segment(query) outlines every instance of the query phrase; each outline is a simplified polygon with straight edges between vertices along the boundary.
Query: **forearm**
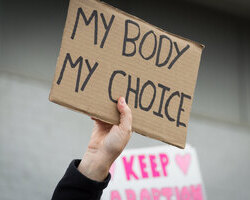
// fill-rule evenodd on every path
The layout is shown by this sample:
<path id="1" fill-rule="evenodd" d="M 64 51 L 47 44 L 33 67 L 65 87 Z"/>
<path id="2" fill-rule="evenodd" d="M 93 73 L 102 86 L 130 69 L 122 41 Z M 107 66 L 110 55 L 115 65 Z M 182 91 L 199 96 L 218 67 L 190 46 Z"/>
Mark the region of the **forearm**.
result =
<path id="1" fill-rule="evenodd" d="M 99 182 L 104 181 L 104 179 L 108 176 L 110 167 L 111 167 L 113 160 L 103 153 L 98 151 L 99 150 L 92 149 L 88 149 L 84 155 L 78 167 L 78 169 L 82 174 L 91 179 Z"/>
<path id="2" fill-rule="evenodd" d="M 103 189 L 107 186 L 110 179 L 110 174 L 107 175 L 102 182 L 95 181 L 90 179 L 83 174 L 77 169 L 79 166 L 80 160 L 73 160 L 68 168 L 65 173 L 65 174 L 58 184 L 55 190 L 53 195 L 52 200 L 67 200 L 71 199 L 78 200 L 82 199 L 97 200 L 101 197 Z"/>
<path id="3" fill-rule="evenodd" d="M 132 120 L 132 116 L 131 111 L 127 105 L 124 98 L 120 97 L 118 100 L 117 108 L 120 113 L 120 125 L 113 125 L 103 122 L 99 120 L 95 119 L 95 124 L 88 147 L 88 148 L 81 161 L 80 160 L 72 162 L 65 174 L 57 186 L 53 195 L 52 200 L 62 200 L 75 199 L 73 200 L 84 199 L 93 200 L 100 199 L 103 190 L 107 185 L 110 179 L 109 169 L 114 161 L 119 155 L 125 147 L 128 142 L 131 135 Z"/>

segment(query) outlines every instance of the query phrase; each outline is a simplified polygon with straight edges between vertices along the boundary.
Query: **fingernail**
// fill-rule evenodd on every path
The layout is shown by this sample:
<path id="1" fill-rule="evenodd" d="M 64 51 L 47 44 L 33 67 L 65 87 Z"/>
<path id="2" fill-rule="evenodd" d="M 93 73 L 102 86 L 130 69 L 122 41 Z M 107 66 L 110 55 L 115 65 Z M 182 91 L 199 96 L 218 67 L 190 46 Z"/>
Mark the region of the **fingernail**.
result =
<path id="1" fill-rule="evenodd" d="M 125 104 L 125 100 L 124 97 L 121 97 L 120 99 L 120 103 L 123 104 Z"/>

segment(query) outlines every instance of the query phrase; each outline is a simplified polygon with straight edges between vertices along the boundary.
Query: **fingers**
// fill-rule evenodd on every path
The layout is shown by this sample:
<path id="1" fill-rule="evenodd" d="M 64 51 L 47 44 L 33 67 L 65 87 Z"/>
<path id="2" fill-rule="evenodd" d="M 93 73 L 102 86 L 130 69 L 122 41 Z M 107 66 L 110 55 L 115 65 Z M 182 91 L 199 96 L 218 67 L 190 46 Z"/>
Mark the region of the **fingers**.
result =
<path id="1" fill-rule="evenodd" d="M 101 130 L 110 130 L 112 126 L 111 124 L 104 122 L 91 116 L 91 118 L 94 122 L 95 120 L 95 126 L 96 126 Z"/>
<path id="2" fill-rule="evenodd" d="M 131 133 L 132 129 L 132 114 L 130 109 L 126 103 L 125 99 L 123 98 L 125 97 L 120 97 L 118 100 L 118 102 L 117 107 L 120 113 L 120 121 L 119 128 L 123 131 L 129 133 Z"/>

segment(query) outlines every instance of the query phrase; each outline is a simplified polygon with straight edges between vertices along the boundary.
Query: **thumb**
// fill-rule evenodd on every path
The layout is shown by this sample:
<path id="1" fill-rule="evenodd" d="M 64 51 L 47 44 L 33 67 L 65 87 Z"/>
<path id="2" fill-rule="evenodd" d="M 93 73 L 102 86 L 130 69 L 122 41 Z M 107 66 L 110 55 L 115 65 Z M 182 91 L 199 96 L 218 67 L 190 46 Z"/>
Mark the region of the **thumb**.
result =
<path id="1" fill-rule="evenodd" d="M 130 109 L 126 103 L 125 99 L 123 98 L 125 97 L 121 97 L 118 99 L 118 103 L 117 106 L 118 110 L 120 113 L 120 122 L 119 127 L 123 132 L 127 133 L 131 133 L 132 129 L 132 114 Z"/>

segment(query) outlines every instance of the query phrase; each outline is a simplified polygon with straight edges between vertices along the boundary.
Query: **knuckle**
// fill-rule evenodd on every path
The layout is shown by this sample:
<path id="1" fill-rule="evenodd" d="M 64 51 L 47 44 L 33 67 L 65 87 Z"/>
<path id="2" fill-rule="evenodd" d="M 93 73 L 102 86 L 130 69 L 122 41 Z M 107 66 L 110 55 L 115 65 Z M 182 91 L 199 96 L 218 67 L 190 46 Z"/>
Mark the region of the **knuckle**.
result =
<path id="1" fill-rule="evenodd" d="M 126 133 L 129 134 L 132 132 L 132 128 L 131 124 L 128 124 L 125 129 Z"/>
<path id="2" fill-rule="evenodd" d="M 132 128 L 133 127 L 129 126 L 127 131 L 129 132 L 127 133 L 131 133 L 132 132 Z"/>

